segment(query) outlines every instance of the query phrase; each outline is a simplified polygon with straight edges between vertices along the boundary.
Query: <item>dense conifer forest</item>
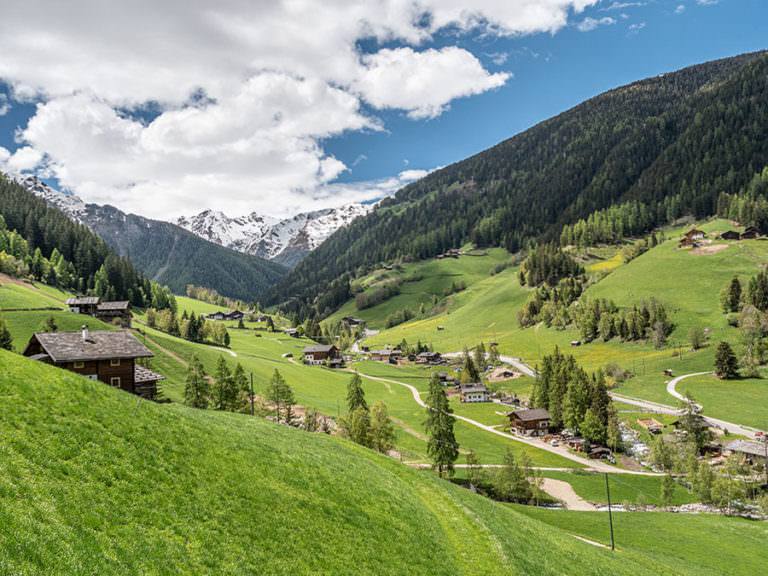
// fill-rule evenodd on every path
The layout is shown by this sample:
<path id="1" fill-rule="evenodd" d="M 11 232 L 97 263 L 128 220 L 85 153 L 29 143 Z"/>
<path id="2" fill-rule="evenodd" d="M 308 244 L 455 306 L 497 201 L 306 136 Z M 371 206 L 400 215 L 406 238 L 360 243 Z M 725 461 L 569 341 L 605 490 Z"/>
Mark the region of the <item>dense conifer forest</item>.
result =
<path id="1" fill-rule="evenodd" d="M 625 236 L 641 234 L 688 214 L 699 218 L 725 211 L 758 214 L 748 191 L 755 188 L 753 180 L 768 163 L 768 141 L 764 136 L 768 128 L 768 54 L 761 52 L 706 63 L 641 81 L 609 91 L 470 158 L 433 173 L 381 202 L 378 208 L 333 235 L 268 292 L 267 303 L 280 303 L 300 320 L 311 315 L 325 316 L 350 297 L 349 280 L 377 264 L 402 259 L 424 259 L 470 242 L 483 246 L 501 246 L 514 253 L 534 242 L 589 243 L 593 241 L 616 241 Z M 749 223 L 765 227 L 765 219 L 754 215 Z"/>
<path id="2" fill-rule="evenodd" d="M 47 205 L 45 201 L 0 174 L 0 263 L 3 272 L 16 276 L 28 277 L 77 292 L 94 294 L 109 300 L 129 300 L 135 306 L 153 305 L 158 308 L 165 308 L 172 305 L 173 299 L 168 292 L 142 275 L 127 258 L 120 257 L 98 236 L 84 226 L 76 224 L 60 211 Z"/>

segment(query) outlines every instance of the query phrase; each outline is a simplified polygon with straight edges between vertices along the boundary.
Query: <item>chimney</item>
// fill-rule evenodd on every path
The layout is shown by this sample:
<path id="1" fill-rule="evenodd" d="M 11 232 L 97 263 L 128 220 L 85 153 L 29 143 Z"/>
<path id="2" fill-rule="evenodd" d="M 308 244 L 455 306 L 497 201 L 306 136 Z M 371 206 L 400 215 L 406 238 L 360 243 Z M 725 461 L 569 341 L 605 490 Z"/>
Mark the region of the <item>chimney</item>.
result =
<path id="1" fill-rule="evenodd" d="M 82 338 L 84 343 L 89 341 L 89 331 L 87 326 L 83 324 L 82 329 Z"/>

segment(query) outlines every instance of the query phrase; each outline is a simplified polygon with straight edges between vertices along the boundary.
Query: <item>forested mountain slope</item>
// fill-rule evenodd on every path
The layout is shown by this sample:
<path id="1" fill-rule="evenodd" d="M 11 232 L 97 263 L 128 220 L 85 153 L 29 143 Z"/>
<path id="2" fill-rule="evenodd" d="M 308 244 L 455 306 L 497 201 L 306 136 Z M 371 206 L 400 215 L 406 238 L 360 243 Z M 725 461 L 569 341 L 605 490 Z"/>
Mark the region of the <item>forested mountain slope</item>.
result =
<path id="1" fill-rule="evenodd" d="M 690 213 L 700 217 L 714 213 L 720 192 L 737 193 L 768 161 L 768 55 L 760 52 L 702 64 L 634 83 L 603 94 L 468 159 L 438 171 L 402 189 L 394 198 L 384 200 L 372 213 L 337 232 L 289 273 L 269 294 L 271 303 L 297 296 L 287 307 L 302 317 L 317 313 L 324 316 L 349 298 L 348 276 L 369 265 L 402 257 L 422 260 L 471 240 L 480 246 L 499 245 L 516 252 L 530 240 L 545 241 L 558 240 L 562 227 L 609 206 L 637 200 L 645 206 L 640 228 L 648 229 Z"/>
<path id="2" fill-rule="evenodd" d="M 177 294 L 184 294 L 188 283 L 214 289 L 223 295 L 248 301 L 258 300 L 263 291 L 281 278 L 286 270 L 283 266 L 252 255 L 244 254 L 203 239 L 175 224 L 148 219 L 134 214 L 127 214 L 113 207 L 86 203 L 76 196 L 64 194 L 48 186 L 33 176 L 14 176 L 17 182 L 32 194 L 44 199 L 53 208 L 60 210 L 76 223 L 85 225 L 102 238 L 121 256 L 128 258 L 151 279 L 168 287 Z"/>

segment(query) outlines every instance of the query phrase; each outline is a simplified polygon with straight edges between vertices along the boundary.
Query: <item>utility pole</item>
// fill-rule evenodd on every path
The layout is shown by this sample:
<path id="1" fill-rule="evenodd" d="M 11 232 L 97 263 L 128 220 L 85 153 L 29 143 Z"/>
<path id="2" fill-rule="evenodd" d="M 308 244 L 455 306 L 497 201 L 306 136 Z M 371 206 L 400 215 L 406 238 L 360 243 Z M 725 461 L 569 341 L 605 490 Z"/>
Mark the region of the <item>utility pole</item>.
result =
<path id="1" fill-rule="evenodd" d="M 255 414 L 254 401 L 253 378 L 253 374 L 254 373 L 250 372 L 250 380 L 251 402 L 251 408 L 252 416 L 256 415 Z"/>
<path id="2" fill-rule="evenodd" d="M 608 473 L 605 473 L 606 487 L 607 496 L 608 504 L 608 511 L 610 528 L 611 544 L 611 550 L 614 551 L 615 549 L 613 528 L 612 521 L 612 516 L 610 496 L 609 486 Z"/>

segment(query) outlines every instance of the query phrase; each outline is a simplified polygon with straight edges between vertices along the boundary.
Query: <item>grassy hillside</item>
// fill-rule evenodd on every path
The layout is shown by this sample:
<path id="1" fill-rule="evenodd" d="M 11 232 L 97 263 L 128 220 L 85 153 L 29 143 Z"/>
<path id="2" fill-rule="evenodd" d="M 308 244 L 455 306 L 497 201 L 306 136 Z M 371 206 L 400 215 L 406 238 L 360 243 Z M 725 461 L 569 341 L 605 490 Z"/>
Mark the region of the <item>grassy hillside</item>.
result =
<path id="1" fill-rule="evenodd" d="M 256 418 L 144 403 L 134 412 L 136 398 L 98 383 L 0 351 L 0 412 L 5 429 L 0 439 L 0 569 L 3 573 L 138 574 L 351 573 L 362 574 L 656 574 L 657 559 L 629 553 L 618 558 L 528 518 L 513 509 L 498 506 L 453 485 L 346 442 L 302 432 Z M 681 564 L 674 573 L 693 573 Z"/>
<path id="2" fill-rule="evenodd" d="M 704 515 L 653 513 L 615 513 L 613 517 L 616 545 L 620 555 L 631 557 L 633 553 L 658 562 L 660 573 L 679 573 L 685 570 L 704 576 L 727 574 L 759 574 L 768 571 L 768 558 L 765 554 L 765 544 L 768 531 L 764 522 L 756 522 L 743 519 Z M 607 513 L 599 512 L 583 512 L 557 511 L 515 506 L 516 510 L 526 515 L 548 523 L 562 530 L 605 544 L 610 545 L 610 537 Z"/>

